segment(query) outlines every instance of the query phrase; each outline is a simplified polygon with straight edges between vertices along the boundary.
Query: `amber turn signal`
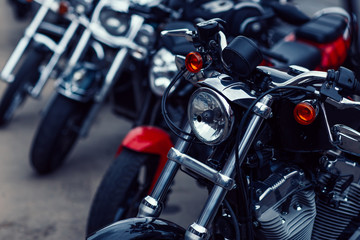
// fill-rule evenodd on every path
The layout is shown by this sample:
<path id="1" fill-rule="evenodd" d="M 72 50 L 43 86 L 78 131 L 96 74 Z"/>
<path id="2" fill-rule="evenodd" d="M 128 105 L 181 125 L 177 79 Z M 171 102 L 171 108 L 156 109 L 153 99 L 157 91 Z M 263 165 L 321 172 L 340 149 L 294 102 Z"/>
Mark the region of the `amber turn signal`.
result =
<path id="1" fill-rule="evenodd" d="M 302 125 L 308 125 L 314 122 L 315 118 L 316 120 L 317 112 L 318 112 L 313 105 L 308 102 L 304 101 L 299 103 L 298 103 L 295 108 L 293 114 L 294 112 L 294 117 L 297 122 Z"/>
<path id="2" fill-rule="evenodd" d="M 189 52 L 191 53 L 187 54 L 185 61 L 185 64 L 188 71 L 192 73 L 197 73 L 202 69 L 203 65 L 203 60 L 200 54 L 201 53 L 195 52 Z"/>
<path id="3" fill-rule="evenodd" d="M 69 9 L 69 5 L 67 1 L 61 1 L 59 4 L 58 13 L 61 15 L 63 15 L 67 13 Z"/>

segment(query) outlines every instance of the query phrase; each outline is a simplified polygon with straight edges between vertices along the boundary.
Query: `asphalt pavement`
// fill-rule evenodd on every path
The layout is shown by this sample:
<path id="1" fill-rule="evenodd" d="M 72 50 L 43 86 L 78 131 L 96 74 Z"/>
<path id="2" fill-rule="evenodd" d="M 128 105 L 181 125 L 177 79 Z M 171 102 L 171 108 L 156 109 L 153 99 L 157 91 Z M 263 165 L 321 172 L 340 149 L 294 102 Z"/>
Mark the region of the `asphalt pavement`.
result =
<path id="1" fill-rule="evenodd" d="M 41 117 L 41 111 L 45 106 L 54 88 L 53 82 L 49 82 L 40 99 L 33 99 L 29 98 L 17 113 L 9 125 L 0 129 L 0 239 L 9 239 L 16 240 L 25 239 L 30 240 L 37 239 L 52 240 L 67 239 L 71 240 L 84 239 L 86 222 L 91 200 L 103 174 L 112 160 L 118 145 L 131 127 L 131 123 L 112 114 L 110 107 L 105 105 L 97 118 L 87 138 L 80 141 L 70 155 L 63 167 L 53 174 L 38 177 L 29 164 L 29 151 L 33 136 Z M 169 207 L 166 216 L 185 227 L 194 221 L 203 201 L 205 200 L 205 196 L 189 177 L 181 175 L 176 181 L 173 192 L 170 198 Z M 20 22 L 15 19 L 7 1 L 0 1 L 0 68 L 4 65 L 29 21 Z M 333 0 L 312 1 L 308 0 L 297 0 L 301 4 L 300 8 L 306 10 L 310 15 L 323 6 L 337 5 L 339 1 Z M 7 85 L 1 81 L 0 86 L 0 97 Z"/>

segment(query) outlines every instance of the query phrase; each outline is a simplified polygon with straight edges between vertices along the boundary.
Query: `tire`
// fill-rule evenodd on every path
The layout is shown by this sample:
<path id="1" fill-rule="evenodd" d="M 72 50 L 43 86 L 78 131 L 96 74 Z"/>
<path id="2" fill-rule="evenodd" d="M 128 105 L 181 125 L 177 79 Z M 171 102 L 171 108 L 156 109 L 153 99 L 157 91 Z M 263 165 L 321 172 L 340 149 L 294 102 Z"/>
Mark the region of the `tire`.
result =
<path id="1" fill-rule="evenodd" d="M 44 51 L 39 50 L 35 48 L 28 53 L 26 58 L 22 64 L 19 70 L 16 74 L 13 81 L 8 86 L 0 103 L 0 125 L 4 125 L 8 123 L 11 119 L 15 111 L 21 103 L 25 101 L 27 94 L 27 88 L 30 85 L 34 85 L 39 78 L 40 74 L 39 68 L 41 64 L 45 57 Z"/>
<path id="2" fill-rule="evenodd" d="M 112 223 L 118 220 L 136 216 L 139 204 L 144 197 L 149 193 L 152 181 L 153 181 L 159 160 L 159 156 L 135 152 L 128 149 L 123 149 L 119 155 L 110 166 L 103 178 L 98 188 L 93 201 L 88 218 L 87 231 L 88 235 L 98 230 L 103 227 Z"/>
<path id="3" fill-rule="evenodd" d="M 60 94 L 57 94 L 55 98 L 42 120 L 37 130 L 31 149 L 30 156 L 30 160 L 33 167 L 39 174 L 46 174 L 52 172 L 60 167 L 63 163 L 66 157 L 71 150 L 78 138 L 82 124 L 87 115 L 90 108 L 90 103 L 84 103 L 75 101 L 71 99 L 67 98 Z"/>

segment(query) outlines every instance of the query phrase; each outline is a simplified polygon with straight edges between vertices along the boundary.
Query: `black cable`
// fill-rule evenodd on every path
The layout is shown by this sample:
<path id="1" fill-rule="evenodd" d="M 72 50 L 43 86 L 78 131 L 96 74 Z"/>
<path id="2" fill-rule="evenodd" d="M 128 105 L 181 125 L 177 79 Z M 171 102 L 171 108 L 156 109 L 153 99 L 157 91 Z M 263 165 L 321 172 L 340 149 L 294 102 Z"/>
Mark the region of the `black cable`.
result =
<path id="1" fill-rule="evenodd" d="M 194 141 L 190 139 L 189 139 L 183 136 L 187 136 L 192 137 L 193 135 L 184 131 L 174 124 L 169 115 L 166 108 L 166 100 L 170 92 L 171 88 L 175 85 L 177 81 L 179 81 L 182 76 L 186 71 L 186 67 L 183 67 L 177 74 L 170 83 L 168 87 L 166 89 L 162 97 L 161 104 L 162 115 L 163 115 L 165 122 L 171 131 L 179 138 L 185 141 Z"/>
<path id="2" fill-rule="evenodd" d="M 237 217 L 234 211 L 229 203 L 226 199 L 224 199 L 224 203 L 226 207 L 229 211 L 231 216 L 232 222 L 234 226 L 235 232 L 235 240 L 240 240 L 241 238 L 239 227 L 239 223 L 237 219 Z"/>

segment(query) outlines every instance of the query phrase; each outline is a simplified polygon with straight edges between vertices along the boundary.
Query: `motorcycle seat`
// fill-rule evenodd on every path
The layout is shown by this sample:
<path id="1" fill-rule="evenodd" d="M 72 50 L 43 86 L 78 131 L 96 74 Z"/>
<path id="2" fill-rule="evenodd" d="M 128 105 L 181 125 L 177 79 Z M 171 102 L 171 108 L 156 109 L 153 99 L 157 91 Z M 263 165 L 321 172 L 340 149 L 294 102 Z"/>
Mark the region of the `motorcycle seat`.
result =
<path id="1" fill-rule="evenodd" d="M 301 39 L 305 39 L 319 43 L 326 43 L 331 42 L 335 40 L 343 34 L 346 28 L 347 24 L 344 17 L 340 15 L 330 14 L 326 14 L 318 17 L 312 20 L 298 28 L 295 33 L 297 38 Z"/>
<path id="2" fill-rule="evenodd" d="M 287 60 L 286 65 L 298 65 L 310 69 L 314 69 L 321 61 L 321 52 L 315 47 L 304 43 L 298 42 L 285 41 L 281 41 L 275 45 L 270 49 L 270 52 L 274 53 L 281 56 Z"/>

